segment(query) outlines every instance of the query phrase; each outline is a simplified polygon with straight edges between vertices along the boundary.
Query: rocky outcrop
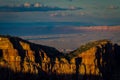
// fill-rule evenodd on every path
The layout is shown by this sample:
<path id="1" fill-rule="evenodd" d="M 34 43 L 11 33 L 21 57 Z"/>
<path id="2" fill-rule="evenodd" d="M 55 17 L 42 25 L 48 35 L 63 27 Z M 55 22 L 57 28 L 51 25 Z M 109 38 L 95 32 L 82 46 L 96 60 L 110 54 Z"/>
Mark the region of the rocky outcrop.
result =
<path id="1" fill-rule="evenodd" d="M 46 46 L 34 44 L 29 42 L 16 37 L 4 36 L 0 36 L 0 67 L 5 68 L 7 68 L 11 70 L 16 73 L 22 73 L 20 72 L 24 73 L 37 74 L 44 72 L 48 72 L 48 65 L 49 63 L 49 66 L 52 59 L 54 63 L 55 61 L 55 59 L 60 57 L 64 54 L 62 54 L 54 48 Z"/>
<path id="2" fill-rule="evenodd" d="M 91 42 L 87 44 L 82 46 L 74 51 L 66 55 L 63 54 L 58 51 L 54 48 L 46 46 L 34 44 L 22 39 L 16 37 L 4 36 L 0 36 L 0 73 L 4 74 L 6 74 L 1 77 L 0 75 L 0 79 L 3 79 L 3 76 L 8 76 L 9 74 L 9 77 L 7 78 L 5 77 L 4 80 L 6 79 L 18 80 L 18 78 L 23 80 L 27 78 L 29 74 L 29 80 L 49 80 L 53 79 L 62 80 L 88 80 L 86 79 L 93 80 L 119 80 L 120 78 L 120 68 L 119 70 L 120 64 L 119 66 L 120 53 L 119 55 L 120 46 L 116 44 L 112 44 L 112 42 L 107 40 L 103 40 Z"/>

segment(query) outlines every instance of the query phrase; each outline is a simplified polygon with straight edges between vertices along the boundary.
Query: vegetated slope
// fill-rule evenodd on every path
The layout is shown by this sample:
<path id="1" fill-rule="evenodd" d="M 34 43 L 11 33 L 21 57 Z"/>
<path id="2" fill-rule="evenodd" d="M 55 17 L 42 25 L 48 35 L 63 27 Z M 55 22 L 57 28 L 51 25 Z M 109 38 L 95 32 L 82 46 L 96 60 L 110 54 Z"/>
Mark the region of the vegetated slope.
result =
<path id="1" fill-rule="evenodd" d="M 71 59 L 72 58 L 90 49 L 91 48 L 99 46 L 103 44 L 103 45 L 110 42 L 111 44 L 112 42 L 106 39 L 103 40 L 93 41 L 80 46 L 80 47 L 73 51 L 68 54 L 67 57 Z"/>
<path id="2" fill-rule="evenodd" d="M 54 48 L 37 44 L 31 43 L 18 37 L 4 36 L 1 35 L 0 38 L 0 75 L 0 79 L 8 80 L 12 79 L 13 80 L 17 80 L 21 79 L 24 80 L 29 78 L 29 80 L 47 80 L 51 79 L 62 80 L 69 80 L 67 79 L 74 80 L 88 80 L 86 79 L 93 80 L 118 80 L 120 79 L 119 75 L 120 69 L 119 70 L 120 64 L 119 60 L 120 58 L 120 46 L 116 44 L 112 44 L 112 42 L 108 40 L 101 40 L 88 43 L 75 50 L 70 53 L 66 55 L 63 54 L 58 51 Z M 8 76 L 10 77 L 5 77 Z"/>

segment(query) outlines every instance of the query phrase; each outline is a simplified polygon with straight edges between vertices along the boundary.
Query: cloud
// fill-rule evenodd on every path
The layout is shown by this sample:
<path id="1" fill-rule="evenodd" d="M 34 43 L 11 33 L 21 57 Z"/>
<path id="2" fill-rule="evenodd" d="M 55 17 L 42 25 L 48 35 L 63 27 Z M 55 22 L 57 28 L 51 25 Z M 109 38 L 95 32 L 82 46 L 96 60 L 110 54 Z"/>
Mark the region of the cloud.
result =
<path id="1" fill-rule="evenodd" d="M 31 4 L 28 2 L 23 3 L 25 4 L 19 5 L 5 6 L 0 7 L 0 12 L 19 12 L 32 11 L 58 11 L 71 10 L 78 10 L 83 8 L 78 8 L 73 6 L 68 8 L 55 7 L 47 6 L 44 5 L 40 3 Z"/>
<path id="2" fill-rule="evenodd" d="M 39 3 L 35 3 L 34 6 L 35 7 L 42 7 L 43 5 Z"/>
<path id="3" fill-rule="evenodd" d="M 110 9 L 119 9 L 119 7 L 114 5 L 111 5 L 107 8 Z"/>
<path id="4" fill-rule="evenodd" d="M 50 16 L 53 17 L 62 17 L 67 16 L 71 16 L 73 14 L 69 14 L 64 12 L 54 12 L 56 13 L 51 13 Z"/>
<path id="5" fill-rule="evenodd" d="M 24 7 L 31 7 L 31 4 L 27 2 L 25 4 L 24 2 Z"/>
<path id="6" fill-rule="evenodd" d="M 78 10 L 83 8 L 73 6 L 69 6 L 69 8 L 67 9 L 72 10 Z"/>

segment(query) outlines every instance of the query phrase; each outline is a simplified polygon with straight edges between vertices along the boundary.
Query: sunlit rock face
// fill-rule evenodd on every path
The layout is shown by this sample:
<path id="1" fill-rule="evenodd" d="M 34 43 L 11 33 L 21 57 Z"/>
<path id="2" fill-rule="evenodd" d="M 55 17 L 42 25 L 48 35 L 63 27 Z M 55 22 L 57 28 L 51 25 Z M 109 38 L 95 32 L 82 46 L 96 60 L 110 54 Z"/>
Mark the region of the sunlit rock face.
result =
<path id="1" fill-rule="evenodd" d="M 32 76 L 28 77 L 31 79 L 29 80 L 40 80 L 38 79 L 46 80 L 50 79 L 65 80 L 88 80 L 86 79 L 93 80 L 116 80 L 120 79 L 119 75 L 120 69 L 119 70 L 120 64 L 119 66 L 120 53 L 119 55 L 120 50 L 120 46 L 116 44 L 112 44 L 112 42 L 107 40 L 105 40 L 95 41 L 82 46 L 79 48 L 73 51 L 68 54 L 63 54 L 58 51 L 54 48 L 46 46 L 34 44 L 16 37 L 4 36 L 0 36 L 0 71 L 1 69 L 0 73 L 5 74 L 4 76 L 4 79 L 6 79 L 5 75 L 6 76 L 10 76 L 9 78 L 15 80 L 13 79 L 17 80 L 18 77 L 20 77 L 20 79 L 26 79 L 28 74 Z M 0 79 L 2 79 L 1 77 L 0 75 Z M 11 73 L 12 75 L 9 74 Z"/>

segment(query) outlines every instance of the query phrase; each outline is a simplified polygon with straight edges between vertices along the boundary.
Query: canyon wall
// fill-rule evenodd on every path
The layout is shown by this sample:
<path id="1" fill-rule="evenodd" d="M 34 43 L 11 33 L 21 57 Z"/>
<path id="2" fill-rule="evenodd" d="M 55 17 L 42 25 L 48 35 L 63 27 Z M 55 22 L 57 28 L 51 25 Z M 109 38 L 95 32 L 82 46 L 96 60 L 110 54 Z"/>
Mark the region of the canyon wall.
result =
<path id="1" fill-rule="evenodd" d="M 119 67 L 120 67 L 119 63 L 120 55 L 120 46 L 116 44 L 114 44 L 110 41 L 106 40 L 101 40 L 90 43 L 94 45 L 90 46 L 86 49 L 86 46 L 83 46 L 85 50 L 82 51 L 81 52 L 79 47 L 77 50 L 71 52 L 66 55 L 62 53 L 61 53 L 54 48 L 46 46 L 36 44 L 28 42 L 28 41 L 21 39 L 17 37 L 4 36 L 0 36 L 0 73 L 3 75 L 0 75 L 0 79 L 9 80 L 17 80 L 21 79 L 26 80 L 24 79 L 29 78 L 29 80 L 50 80 L 54 79 L 59 80 L 102 80 L 119 80 L 120 78 L 120 71 Z"/>

